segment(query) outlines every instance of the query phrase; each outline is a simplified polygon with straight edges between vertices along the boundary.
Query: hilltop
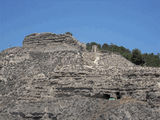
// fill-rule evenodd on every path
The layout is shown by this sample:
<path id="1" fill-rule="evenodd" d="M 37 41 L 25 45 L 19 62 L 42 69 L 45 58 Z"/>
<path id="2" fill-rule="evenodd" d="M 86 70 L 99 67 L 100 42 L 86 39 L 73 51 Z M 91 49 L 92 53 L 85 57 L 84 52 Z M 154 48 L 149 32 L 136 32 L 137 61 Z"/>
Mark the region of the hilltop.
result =
<path id="1" fill-rule="evenodd" d="M 0 119 L 5 120 L 118 120 L 122 119 L 129 120 L 137 120 L 141 119 L 150 120 L 158 120 L 160 117 L 160 68 L 144 67 L 135 65 L 120 55 L 109 52 L 102 53 L 97 51 L 95 46 L 91 52 L 86 51 L 86 45 L 78 41 L 70 34 L 39 33 L 35 33 L 25 37 L 23 43 L 23 47 L 15 47 L 4 50 L 0 54 Z"/>

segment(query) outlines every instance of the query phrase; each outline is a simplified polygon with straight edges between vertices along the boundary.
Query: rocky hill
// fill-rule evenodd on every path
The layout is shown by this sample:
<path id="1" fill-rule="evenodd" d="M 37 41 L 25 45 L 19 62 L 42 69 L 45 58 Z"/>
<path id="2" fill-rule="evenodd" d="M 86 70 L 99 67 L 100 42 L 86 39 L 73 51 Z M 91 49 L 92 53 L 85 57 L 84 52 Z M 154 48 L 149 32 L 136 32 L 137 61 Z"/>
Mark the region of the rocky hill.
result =
<path id="1" fill-rule="evenodd" d="M 25 37 L 22 47 L 17 47 L 6 49 L 0 53 L 0 120 L 160 120 L 160 69 L 158 68 L 140 67 L 133 64 L 121 56 L 113 53 L 102 53 L 94 51 L 90 52 L 86 51 L 85 45 L 79 42 L 69 34 L 59 34 L 59 35 L 51 33 L 35 33 Z"/>

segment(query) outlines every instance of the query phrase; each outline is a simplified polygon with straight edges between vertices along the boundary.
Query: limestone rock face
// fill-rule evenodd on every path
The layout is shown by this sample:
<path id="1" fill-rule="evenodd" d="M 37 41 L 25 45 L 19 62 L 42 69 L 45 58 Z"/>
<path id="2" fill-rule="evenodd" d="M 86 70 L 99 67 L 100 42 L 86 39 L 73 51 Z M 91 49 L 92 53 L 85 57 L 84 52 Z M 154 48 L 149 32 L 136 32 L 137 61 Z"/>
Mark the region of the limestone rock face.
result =
<path id="1" fill-rule="evenodd" d="M 40 51 L 40 50 L 44 52 L 44 51 L 48 51 L 49 53 L 49 51 L 62 50 L 81 50 L 81 51 L 85 50 L 85 44 L 83 44 L 79 42 L 69 34 L 59 34 L 59 35 L 51 33 L 33 33 L 33 34 L 26 36 L 23 42 L 23 47 L 27 47 L 31 49 L 29 50 L 36 50 Z"/>
<path id="2" fill-rule="evenodd" d="M 131 63 L 121 56 L 113 53 L 87 52 L 85 49 L 85 45 L 79 42 L 69 34 L 62 34 L 58 35 L 51 33 L 36 33 L 25 37 L 23 43 L 23 47 L 17 47 L 6 49 L 0 53 L 0 120 L 141 120 L 158 120 L 160 117 L 160 68 L 139 67 Z"/>

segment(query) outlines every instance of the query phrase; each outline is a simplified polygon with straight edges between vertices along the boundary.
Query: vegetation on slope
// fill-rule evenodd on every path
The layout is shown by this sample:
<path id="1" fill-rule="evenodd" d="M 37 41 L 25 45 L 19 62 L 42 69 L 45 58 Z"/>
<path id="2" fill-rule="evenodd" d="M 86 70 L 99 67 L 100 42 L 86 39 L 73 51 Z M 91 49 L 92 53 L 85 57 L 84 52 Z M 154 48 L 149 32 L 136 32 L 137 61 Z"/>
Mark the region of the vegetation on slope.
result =
<path id="1" fill-rule="evenodd" d="M 122 46 L 118 46 L 113 44 L 108 45 L 110 44 L 105 43 L 102 45 L 95 42 L 93 42 L 85 44 L 87 45 L 87 50 L 90 51 L 91 51 L 93 45 L 97 45 L 99 50 L 99 51 L 104 52 L 112 52 L 117 53 L 121 55 L 133 63 L 137 65 L 152 67 L 160 67 L 160 53 L 159 53 L 156 55 L 152 53 L 144 53 L 143 55 L 139 49 L 134 49 L 131 51 L 128 49 Z"/>

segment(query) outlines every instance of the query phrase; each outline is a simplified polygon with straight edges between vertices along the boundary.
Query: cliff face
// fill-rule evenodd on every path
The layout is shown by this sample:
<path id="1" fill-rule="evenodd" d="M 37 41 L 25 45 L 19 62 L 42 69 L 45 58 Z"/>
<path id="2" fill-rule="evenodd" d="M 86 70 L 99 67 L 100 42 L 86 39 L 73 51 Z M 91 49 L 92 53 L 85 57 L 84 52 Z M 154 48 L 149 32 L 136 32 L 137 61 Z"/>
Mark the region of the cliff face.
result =
<path id="1" fill-rule="evenodd" d="M 137 120 L 141 119 L 150 120 L 158 120 L 160 117 L 160 68 L 149 68 L 136 66 L 119 55 L 109 53 L 87 52 L 85 49 L 85 45 L 79 42 L 70 35 L 66 34 L 57 35 L 50 33 L 42 33 L 40 34 L 36 33 L 25 37 L 23 43 L 23 47 L 17 47 L 8 49 L 0 53 L 0 120 L 75 120 L 118 120 L 122 119 L 129 120 Z"/>

